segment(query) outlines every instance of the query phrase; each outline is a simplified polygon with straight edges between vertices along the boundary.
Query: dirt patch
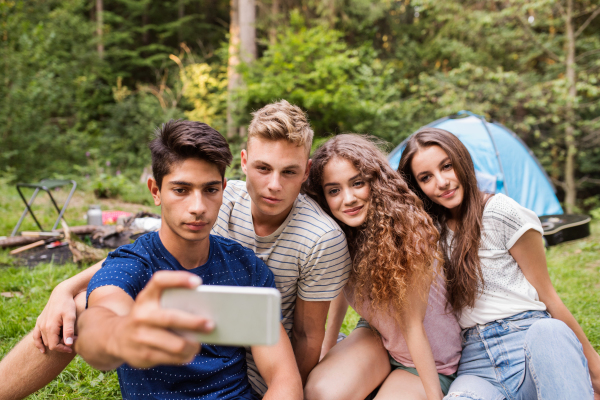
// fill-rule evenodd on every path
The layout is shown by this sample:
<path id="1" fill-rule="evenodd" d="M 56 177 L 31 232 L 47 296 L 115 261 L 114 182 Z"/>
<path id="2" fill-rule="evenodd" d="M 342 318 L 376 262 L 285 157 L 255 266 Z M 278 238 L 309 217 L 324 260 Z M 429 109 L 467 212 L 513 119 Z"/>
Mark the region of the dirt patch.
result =
<path id="1" fill-rule="evenodd" d="M 14 257 L 18 260 L 14 263 L 21 266 L 33 267 L 41 263 L 49 263 L 51 262 L 58 265 L 62 265 L 73 261 L 73 256 L 68 246 L 64 246 L 51 249 L 47 249 L 44 247 L 30 250 L 19 254 Z"/>

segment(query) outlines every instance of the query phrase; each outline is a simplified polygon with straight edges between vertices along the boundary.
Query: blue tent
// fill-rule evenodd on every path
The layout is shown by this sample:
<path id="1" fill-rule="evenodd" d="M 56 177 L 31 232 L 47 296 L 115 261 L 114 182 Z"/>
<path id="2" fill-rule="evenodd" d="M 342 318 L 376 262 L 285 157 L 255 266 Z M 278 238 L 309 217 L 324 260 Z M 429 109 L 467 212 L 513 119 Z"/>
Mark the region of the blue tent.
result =
<path id="1" fill-rule="evenodd" d="M 541 165 L 533 153 L 517 135 L 499 123 L 489 123 L 482 117 L 467 111 L 461 111 L 457 115 L 443 118 L 433 122 L 425 127 L 434 127 L 446 130 L 456 135 L 466 146 L 473 160 L 480 189 L 490 193 L 504 193 L 525 207 L 532 210 L 539 216 L 564 213 L 555 194 L 555 189 Z M 406 141 L 404 141 L 389 154 L 388 159 L 393 168 L 397 169 Z"/>

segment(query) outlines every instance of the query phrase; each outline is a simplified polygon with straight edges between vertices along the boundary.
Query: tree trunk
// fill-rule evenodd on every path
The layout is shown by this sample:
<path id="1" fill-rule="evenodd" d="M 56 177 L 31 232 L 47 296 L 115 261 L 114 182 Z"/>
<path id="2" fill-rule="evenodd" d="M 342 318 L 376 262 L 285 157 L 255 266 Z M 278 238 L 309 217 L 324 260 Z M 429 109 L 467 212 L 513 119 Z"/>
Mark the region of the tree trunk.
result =
<path id="1" fill-rule="evenodd" d="M 227 137 L 232 138 L 236 136 L 238 128 L 234 115 L 236 111 L 236 105 L 234 101 L 234 94 L 240 84 L 240 77 L 236 69 L 239 64 L 240 30 L 239 21 L 239 0 L 230 0 L 230 25 L 229 56 L 227 74 L 228 72 L 228 96 L 227 119 Z"/>
<path id="2" fill-rule="evenodd" d="M 185 5 L 184 0 L 179 0 L 178 19 L 181 20 L 185 15 Z M 178 29 L 178 41 L 181 43 L 183 40 L 183 35 L 182 26 L 180 25 Z"/>
<path id="3" fill-rule="evenodd" d="M 96 0 L 96 16 L 97 26 L 96 31 L 98 43 L 97 41 L 97 49 L 99 57 L 102 59 L 104 54 L 103 33 L 103 0 Z"/>
<path id="4" fill-rule="evenodd" d="M 255 60 L 257 56 L 256 37 L 256 30 L 255 26 L 256 18 L 256 5 L 255 0 L 239 0 L 239 15 L 240 37 L 240 52 L 239 52 L 241 61 L 248 64 Z M 239 128 L 239 137 L 245 137 L 247 132 L 246 127 L 244 126 Z M 240 87 L 245 83 L 240 80 Z"/>
<path id="5" fill-rule="evenodd" d="M 336 4 L 335 0 L 329 0 L 329 19 L 330 27 L 333 29 L 335 26 L 335 18 L 336 8 Z"/>
<path id="6" fill-rule="evenodd" d="M 142 41 L 145 46 L 149 43 L 149 33 L 146 27 L 148 24 L 148 4 L 145 4 L 142 16 L 142 26 L 144 29 L 142 35 Z"/>
<path id="7" fill-rule="evenodd" d="M 256 30 L 255 26 L 256 16 L 256 9 L 255 0 L 239 0 L 239 13 L 240 35 L 240 57 L 243 62 L 250 63 L 255 60 L 257 55 L 256 38 Z"/>
<path id="8" fill-rule="evenodd" d="M 568 92 L 566 102 L 566 109 L 565 142 L 567 150 L 565 165 L 565 175 L 564 179 L 565 197 L 565 207 L 567 213 L 573 213 L 577 195 L 577 189 L 575 179 L 575 158 L 577 151 L 574 134 L 574 126 L 575 122 L 574 115 L 574 105 L 577 95 L 575 65 L 575 40 L 572 16 L 573 7 L 572 0 L 567 0 L 566 25 L 567 41 L 566 68 L 566 75 Z"/>
<path id="9" fill-rule="evenodd" d="M 276 43 L 277 27 L 278 20 L 279 16 L 280 4 L 280 0 L 272 0 L 271 17 L 271 27 L 269 30 L 269 34 L 270 44 L 272 45 Z"/>

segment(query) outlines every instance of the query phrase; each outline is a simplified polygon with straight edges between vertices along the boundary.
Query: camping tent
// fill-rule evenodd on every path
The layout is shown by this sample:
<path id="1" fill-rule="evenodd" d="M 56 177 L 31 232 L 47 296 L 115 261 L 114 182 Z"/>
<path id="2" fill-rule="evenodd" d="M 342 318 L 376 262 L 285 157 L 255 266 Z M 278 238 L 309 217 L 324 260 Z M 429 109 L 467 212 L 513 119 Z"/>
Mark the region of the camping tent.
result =
<path id="1" fill-rule="evenodd" d="M 555 189 L 541 165 L 532 152 L 518 136 L 507 128 L 497 122 L 489 123 L 482 117 L 467 111 L 461 111 L 457 115 L 440 119 L 426 126 L 444 129 L 456 135 L 467 148 L 473 160 L 480 189 L 490 193 L 504 193 L 525 207 L 534 211 L 538 215 L 564 214 L 555 194 Z M 389 153 L 388 160 L 393 168 L 397 169 L 406 140 Z"/>

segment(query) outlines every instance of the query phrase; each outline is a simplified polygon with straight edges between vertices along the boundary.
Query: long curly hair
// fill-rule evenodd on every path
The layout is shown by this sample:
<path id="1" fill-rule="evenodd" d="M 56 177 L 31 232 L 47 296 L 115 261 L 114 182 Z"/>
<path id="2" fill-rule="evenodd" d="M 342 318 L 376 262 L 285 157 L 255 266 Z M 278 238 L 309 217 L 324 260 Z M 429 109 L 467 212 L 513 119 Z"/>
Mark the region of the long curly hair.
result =
<path id="1" fill-rule="evenodd" d="M 309 177 L 304 186 L 304 191 L 318 202 L 330 216 L 334 217 L 327 203 L 323 188 L 323 172 L 326 165 L 334 158 L 341 158 L 349 161 L 360 172 L 361 176 L 370 186 L 370 205 L 365 222 L 361 226 L 353 228 L 338 220 L 347 237 L 350 252 L 353 262 L 353 268 L 349 282 L 354 292 L 354 298 L 357 304 L 365 304 L 371 311 L 388 313 L 391 307 L 395 311 L 394 316 L 400 323 L 400 314 L 406 302 L 407 291 L 412 285 L 431 281 L 435 273 L 435 262 L 444 262 L 438 246 L 439 234 L 430 217 L 423 209 L 421 200 L 410 190 L 401 175 L 390 167 L 384 153 L 376 146 L 374 138 L 353 134 L 340 134 L 329 140 L 314 153 Z"/>
<path id="2" fill-rule="evenodd" d="M 444 269 L 447 282 L 448 301 L 456 315 L 465 307 L 473 307 L 480 290 L 484 283 L 478 252 L 480 247 L 482 226 L 482 216 L 484 207 L 483 194 L 478 189 L 474 167 L 470 154 L 464 145 L 456 136 L 449 132 L 438 128 L 424 128 L 409 138 L 401 158 L 398 170 L 404 177 L 411 190 L 421 198 L 427 211 L 440 228 L 440 243 L 445 258 Z M 446 152 L 450 159 L 457 178 L 463 188 L 464 194 L 462 202 L 460 206 L 452 243 L 448 243 L 449 230 L 447 224 L 450 214 L 449 210 L 431 201 L 421 189 L 413 173 L 411 165 L 413 158 L 421 150 L 432 146 L 438 146 Z"/>

